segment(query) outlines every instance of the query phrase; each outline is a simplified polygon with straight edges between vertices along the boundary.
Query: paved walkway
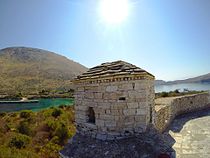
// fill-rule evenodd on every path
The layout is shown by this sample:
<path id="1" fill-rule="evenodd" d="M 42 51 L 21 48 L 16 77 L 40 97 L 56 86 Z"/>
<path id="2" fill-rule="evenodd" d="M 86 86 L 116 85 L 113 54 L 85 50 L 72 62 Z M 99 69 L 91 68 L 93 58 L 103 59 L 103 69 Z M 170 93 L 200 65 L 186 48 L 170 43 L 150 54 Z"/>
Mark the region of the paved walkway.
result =
<path id="1" fill-rule="evenodd" d="M 179 158 L 210 158 L 210 108 L 209 110 L 205 110 L 181 116 L 180 117 L 175 119 L 169 129 L 169 133 L 174 140 L 172 147 L 176 152 L 176 157 Z"/>

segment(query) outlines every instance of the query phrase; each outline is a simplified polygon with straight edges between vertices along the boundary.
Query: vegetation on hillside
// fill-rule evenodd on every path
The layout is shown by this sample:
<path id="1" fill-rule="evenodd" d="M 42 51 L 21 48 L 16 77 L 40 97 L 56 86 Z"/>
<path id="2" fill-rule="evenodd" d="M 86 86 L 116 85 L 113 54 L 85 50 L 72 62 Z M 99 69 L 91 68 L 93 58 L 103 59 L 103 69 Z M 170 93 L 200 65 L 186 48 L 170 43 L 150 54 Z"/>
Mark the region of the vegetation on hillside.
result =
<path id="1" fill-rule="evenodd" d="M 74 118 L 74 112 L 73 107 L 67 106 L 61 106 L 58 108 L 51 108 L 38 112 L 34 112 L 26 110 L 20 112 L 10 113 L 0 113 L 0 158 L 58 158 L 59 156 L 58 152 L 63 146 L 67 142 L 68 138 L 72 137 L 75 133 Z"/>
<path id="2" fill-rule="evenodd" d="M 206 91 L 190 91 L 186 89 L 182 92 L 180 92 L 177 88 L 176 90 L 168 92 L 163 92 L 157 93 L 155 94 L 155 98 L 166 97 L 173 97 L 186 95 L 195 94 L 202 93 Z"/>
<path id="3" fill-rule="evenodd" d="M 0 79 L 0 95 L 5 95 L 14 96 L 19 94 L 26 95 L 32 94 L 33 95 L 38 95 L 43 92 L 47 95 L 51 96 L 55 95 L 59 95 L 61 93 L 70 91 L 72 88 L 70 82 L 73 78 L 87 70 L 87 68 L 78 63 L 75 62 L 67 58 L 57 54 L 47 51 L 33 48 L 17 47 L 9 48 L 0 50 L 0 74 L 1 72 Z"/>

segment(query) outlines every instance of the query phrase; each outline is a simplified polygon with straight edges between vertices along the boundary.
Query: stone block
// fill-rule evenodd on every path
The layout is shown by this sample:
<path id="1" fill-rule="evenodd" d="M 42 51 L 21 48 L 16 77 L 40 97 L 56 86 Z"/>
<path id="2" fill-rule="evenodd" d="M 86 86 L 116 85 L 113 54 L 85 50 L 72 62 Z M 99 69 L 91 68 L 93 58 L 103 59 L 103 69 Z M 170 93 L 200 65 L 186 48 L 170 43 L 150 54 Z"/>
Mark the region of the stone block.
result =
<path id="1" fill-rule="evenodd" d="M 134 117 L 135 121 L 136 122 L 145 123 L 146 121 L 146 116 L 144 115 L 139 115 Z"/>
<path id="2" fill-rule="evenodd" d="M 96 102 L 88 101 L 84 101 L 83 104 L 83 106 L 90 107 L 98 107 Z"/>
<path id="3" fill-rule="evenodd" d="M 85 86 L 84 89 L 85 92 L 98 92 L 98 86 Z"/>
<path id="4" fill-rule="evenodd" d="M 108 127 L 116 127 L 116 122 L 113 120 L 112 122 L 111 120 L 109 121 L 105 120 L 105 126 Z"/>
<path id="5" fill-rule="evenodd" d="M 97 130 L 97 126 L 94 124 L 90 123 L 86 123 L 84 124 L 85 126 L 86 127 L 93 130 Z"/>
<path id="6" fill-rule="evenodd" d="M 111 110 L 110 109 L 106 109 L 105 112 L 105 114 L 111 114 Z"/>
<path id="7" fill-rule="evenodd" d="M 109 121 L 110 120 L 114 120 L 114 116 L 105 114 L 104 115 L 100 115 L 99 117 L 100 119 Z"/>
<path id="8" fill-rule="evenodd" d="M 94 99 L 102 99 L 103 93 L 94 93 Z"/>
<path id="9" fill-rule="evenodd" d="M 118 121 L 123 120 L 123 116 L 121 115 L 117 116 L 114 116 L 114 120 L 118 122 Z"/>
<path id="10" fill-rule="evenodd" d="M 117 116 L 121 115 L 120 111 L 116 109 L 111 109 L 111 115 L 116 116 Z"/>
<path id="11" fill-rule="evenodd" d="M 127 107 L 129 108 L 133 108 L 134 109 L 139 107 L 138 102 L 135 102 L 131 103 L 127 103 Z"/>
<path id="12" fill-rule="evenodd" d="M 134 117 L 136 116 L 128 116 L 124 117 L 124 121 L 123 119 L 124 123 L 134 123 Z"/>
<path id="13" fill-rule="evenodd" d="M 120 95 L 116 93 L 111 92 L 113 93 L 107 93 L 109 92 L 103 94 L 103 99 L 112 100 L 118 100 Z"/>
<path id="14" fill-rule="evenodd" d="M 112 135 L 107 135 L 107 140 L 114 140 L 116 138 Z"/>
<path id="15" fill-rule="evenodd" d="M 84 87 L 78 87 L 77 90 L 77 92 L 84 92 L 85 88 L 84 90 Z"/>
<path id="16" fill-rule="evenodd" d="M 77 113 L 75 115 L 75 119 L 79 118 L 80 119 L 87 120 L 87 116 L 83 114 Z"/>
<path id="17" fill-rule="evenodd" d="M 125 116 L 135 115 L 136 113 L 136 109 L 125 109 L 124 108 L 123 113 Z"/>
<path id="18" fill-rule="evenodd" d="M 78 111 L 82 111 L 86 112 L 88 109 L 88 107 L 84 106 L 75 106 L 75 110 Z"/>
<path id="19" fill-rule="evenodd" d="M 93 99 L 94 97 L 94 93 L 90 92 L 86 92 L 84 96 L 84 98 L 89 99 Z"/>
<path id="20" fill-rule="evenodd" d="M 138 126 L 140 127 L 135 127 L 134 130 L 135 133 L 140 133 L 145 132 L 144 126 Z"/>
<path id="21" fill-rule="evenodd" d="M 111 86 L 107 86 L 106 89 L 107 92 L 116 92 L 118 90 L 118 86 L 117 86 L 109 85 Z"/>
<path id="22" fill-rule="evenodd" d="M 107 139 L 107 135 L 106 134 L 102 134 L 98 133 L 96 136 L 97 139 L 102 140 L 106 140 Z"/>
<path id="23" fill-rule="evenodd" d="M 101 127 L 105 126 L 105 121 L 103 120 L 97 119 L 96 121 L 96 125 Z"/>
<path id="24" fill-rule="evenodd" d="M 139 108 L 141 109 L 137 109 L 136 112 L 137 115 L 147 115 L 148 112 L 149 111 L 144 108 Z"/>
<path id="25" fill-rule="evenodd" d="M 126 84 L 120 84 L 118 88 L 120 89 L 118 90 L 125 90 L 125 91 L 129 90 L 133 90 L 133 86 L 132 83 L 128 83 Z"/>
<path id="26" fill-rule="evenodd" d="M 123 102 L 120 102 L 116 103 L 112 103 L 111 105 L 111 109 L 118 109 L 116 110 L 125 109 L 127 106 L 127 104 Z"/>

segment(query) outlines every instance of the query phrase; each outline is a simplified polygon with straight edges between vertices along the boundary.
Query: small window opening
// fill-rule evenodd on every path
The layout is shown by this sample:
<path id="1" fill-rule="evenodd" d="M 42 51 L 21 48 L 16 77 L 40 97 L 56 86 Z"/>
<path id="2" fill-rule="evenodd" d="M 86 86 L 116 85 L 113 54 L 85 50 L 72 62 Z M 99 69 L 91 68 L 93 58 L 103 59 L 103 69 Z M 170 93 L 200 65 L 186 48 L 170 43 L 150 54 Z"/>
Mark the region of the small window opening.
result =
<path id="1" fill-rule="evenodd" d="M 135 83 L 132 83 L 133 91 L 135 88 Z"/>
<path id="2" fill-rule="evenodd" d="M 150 117 L 149 121 L 151 124 L 153 120 L 151 119 L 153 119 L 152 116 L 153 118 L 152 114 L 153 116 L 151 104 L 150 106 Z"/>
<path id="3" fill-rule="evenodd" d="M 119 100 L 125 101 L 127 99 L 124 97 L 119 97 Z"/>
<path id="4" fill-rule="evenodd" d="M 88 112 L 88 122 L 91 123 L 95 124 L 95 113 L 93 109 L 93 107 L 89 107 Z"/>

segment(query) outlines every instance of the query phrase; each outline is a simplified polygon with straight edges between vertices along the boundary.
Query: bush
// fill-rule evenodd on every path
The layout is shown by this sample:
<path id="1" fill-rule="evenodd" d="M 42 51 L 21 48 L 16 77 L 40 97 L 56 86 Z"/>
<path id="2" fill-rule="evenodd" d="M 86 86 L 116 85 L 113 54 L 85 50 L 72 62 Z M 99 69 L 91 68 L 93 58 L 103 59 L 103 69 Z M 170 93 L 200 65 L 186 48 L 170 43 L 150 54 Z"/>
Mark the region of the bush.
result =
<path id="1" fill-rule="evenodd" d="M 67 140 L 70 136 L 69 129 L 68 131 L 67 125 L 66 125 L 63 123 L 59 124 L 59 125 L 56 129 L 54 133 L 54 136 L 57 136 L 59 139 L 59 144 L 63 145 Z"/>
<path id="2" fill-rule="evenodd" d="M 58 122 L 52 119 L 48 119 L 46 122 L 47 127 L 51 130 L 49 131 L 54 131 L 58 126 Z"/>
<path id="3" fill-rule="evenodd" d="M 30 118 L 32 116 L 33 112 L 30 110 L 24 110 L 20 112 L 20 117 L 23 118 Z"/>
<path id="4" fill-rule="evenodd" d="M 0 112 L 0 117 L 4 117 L 6 114 L 6 112 Z"/>
<path id="5" fill-rule="evenodd" d="M 13 112 L 15 113 L 11 113 L 10 116 L 13 117 L 17 117 L 17 113 Z"/>
<path id="6" fill-rule="evenodd" d="M 166 92 L 162 92 L 160 96 L 163 97 L 168 97 L 170 95 Z"/>
<path id="7" fill-rule="evenodd" d="M 52 116 L 56 118 L 62 114 L 62 110 L 57 108 L 54 108 L 52 112 Z"/>
<path id="8" fill-rule="evenodd" d="M 20 122 L 19 126 L 17 128 L 19 132 L 19 133 L 24 134 L 29 136 L 33 133 L 32 132 L 29 126 L 29 123 L 25 121 L 21 121 L 23 122 Z"/>
<path id="9" fill-rule="evenodd" d="M 59 105 L 59 108 L 62 109 L 66 108 L 68 106 L 66 105 Z"/>
<path id="10" fill-rule="evenodd" d="M 0 148 L 0 158 L 40 158 L 40 156 L 39 156 L 34 152 L 30 151 L 26 149 L 22 149 L 10 148 L 6 146 L 1 145 Z"/>
<path id="11" fill-rule="evenodd" d="M 56 144 L 55 144 L 50 141 L 51 142 L 49 142 L 44 146 L 42 147 L 40 151 L 40 155 L 41 157 L 45 157 L 47 154 L 49 158 L 58 158 L 57 154 L 62 148 L 60 145 Z"/>
<path id="12" fill-rule="evenodd" d="M 176 93 L 180 93 L 179 90 L 180 89 L 177 89 L 173 92 Z"/>
<path id="13" fill-rule="evenodd" d="M 24 148 L 29 144 L 31 140 L 30 137 L 29 137 L 25 135 L 19 134 L 11 138 L 10 142 L 9 143 L 9 147 L 14 147 L 19 149 Z"/>

